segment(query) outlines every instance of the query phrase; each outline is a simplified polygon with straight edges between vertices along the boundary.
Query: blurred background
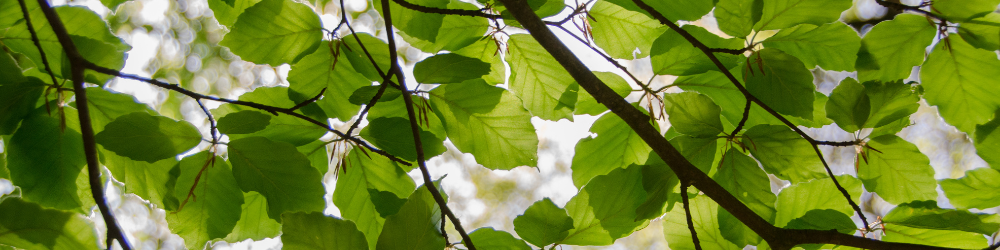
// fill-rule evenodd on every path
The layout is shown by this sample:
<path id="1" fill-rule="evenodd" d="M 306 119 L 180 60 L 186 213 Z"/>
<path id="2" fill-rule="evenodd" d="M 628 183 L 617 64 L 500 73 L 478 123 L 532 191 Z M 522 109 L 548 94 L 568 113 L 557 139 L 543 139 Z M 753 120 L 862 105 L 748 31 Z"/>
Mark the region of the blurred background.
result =
<path id="1" fill-rule="evenodd" d="M 256 87 L 287 85 L 288 65 L 273 67 L 243 61 L 218 44 L 228 31 L 219 25 L 205 0 L 133 0 L 123 4 L 115 11 L 109 10 L 97 0 L 79 0 L 68 4 L 86 6 L 106 19 L 112 31 L 133 47 L 122 72 L 164 80 L 201 93 L 234 99 Z M 446 175 L 441 185 L 450 198 L 449 205 L 469 231 L 482 227 L 490 227 L 515 234 L 512 220 L 536 201 L 547 197 L 561 207 L 578 192 L 571 180 L 570 166 L 577 141 L 593 134 L 588 131 L 597 116 L 574 116 L 574 120 L 546 121 L 536 118 L 532 120 L 539 137 L 538 166 L 534 167 L 523 166 L 508 171 L 487 169 L 477 164 L 471 154 L 463 154 L 446 141 L 448 152 L 427 161 L 433 179 Z M 912 125 L 898 135 L 915 145 L 930 158 L 937 179 L 959 178 L 968 170 L 988 166 L 976 153 L 969 137 L 943 121 L 936 109 L 921 101 L 921 109 L 910 117 Z M 106 192 L 118 218 L 136 249 L 184 249 L 183 240 L 170 232 L 165 221 L 165 212 L 134 195 L 121 193 L 122 184 L 112 180 Z M 131 94 L 169 118 L 188 120 L 200 128 L 208 139 L 209 122 L 192 99 L 132 80 L 114 79 L 106 86 L 116 91 Z M 364 0 L 346 0 L 343 10 L 336 2 L 316 0 L 306 3 L 320 14 L 325 28 L 332 29 L 340 22 L 341 12 L 347 12 L 356 31 L 374 34 L 384 40 L 387 34 L 379 14 Z M 611 246 L 594 247 L 560 246 L 559 249 L 668 249 L 662 230 L 662 220 L 650 222 L 648 227 L 616 242 Z M 853 7 L 842 14 L 841 20 L 865 33 L 875 22 L 894 14 L 871 0 L 855 0 Z M 563 31 L 556 29 L 555 33 L 593 70 L 614 72 L 624 76 L 622 72 Z M 835 174 L 854 174 L 854 147 L 821 147 Z M 818 90 L 827 95 L 843 79 L 855 73 L 828 71 L 817 68 L 813 72 Z M 219 242 L 209 247 L 215 249 L 281 249 L 280 239 L 231 243 Z M 834 141 L 854 140 L 854 134 L 845 132 L 834 124 L 822 128 L 805 130 L 816 139 Z M 894 206 L 867 192 L 862 198 L 862 206 L 869 218 L 886 214 Z M 413 64 L 431 55 L 410 47 L 401 39 L 396 39 L 408 75 Z M 648 57 L 631 61 L 618 60 L 640 79 L 651 79 L 653 75 Z M 324 176 L 328 215 L 339 216 L 340 212 L 330 200 L 335 186 L 334 170 Z M 702 26 L 725 38 L 716 26 L 712 12 L 698 21 L 681 23 Z M 670 84 L 677 77 L 660 76 L 653 78 L 653 88 Z M 13 189 L 8 180 L 0 179 L 0 194 L 10 193 Z M 944 208 L 953 208 L 939 188 L 938 205 Z M 772 190 L 778 191 L 788 183 L 772 177 Z M 422 183 L 418 170 L 409 173 L 418 184 Z M 633 92 L 628 101 L 639 101 L 641 92 Z M 568 15 L 569 8 L 551 19 L 558 20 Z M 334 121 L 343 130 L 351 121 Z M 457 233 L 449 222 L 449 235 L 456 239 Z M 920 0 L 903 0 L 903 4 L 918 5 Z M 204 142 L 190 153 L 203 150 L 209 145 Z M 520 29 L 510 27 L 505 30 L 510 33 L 523 33 Z M 916 66 L 909 80 L 915 81 L 918 74 Z M 91 220 L 100 221 L 99 213 L 91 213 Z M 659 120 L 662 129 L 669 127 L 667 120 Z M 54 5 L 67 4 L 65 0 L 53 0 Z M 104 235 L 103 223 L 98 223 L 99 234 Z M 211 109 L 220 103 L 205 102 Z M 1000 209 L 994 208 L 982 212 L 995 213 Z M 576 6 L 576 1 L 567 0 L 567 5 Z M 679 92 L 676 87 L 667 92 Z"/>

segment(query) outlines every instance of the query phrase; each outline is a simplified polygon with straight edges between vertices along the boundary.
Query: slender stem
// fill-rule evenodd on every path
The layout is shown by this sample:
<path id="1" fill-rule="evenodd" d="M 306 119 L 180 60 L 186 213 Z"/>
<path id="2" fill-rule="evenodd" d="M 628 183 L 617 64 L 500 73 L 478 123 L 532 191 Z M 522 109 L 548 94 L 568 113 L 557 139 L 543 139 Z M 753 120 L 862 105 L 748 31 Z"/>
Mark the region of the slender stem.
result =
<path id="1" fill-rule="evenodd" d="M 55 77 L 51 69 L 46 55 L 41 45 L 36 32 L 32 24 L 31 18 L 26 6 L 25 0 L 18 0 L 22 13 L 24 17 L 25 23 L 32 38 L 34 45 L 38 48 L 39 54 L 45 70 L 50 77 L 52 82 L 52 86 L 56 87 L 60 87 L 60 85 Z M 62 90 L 61 88 L 56 91 Z"/>
<path id="2" fill-rule="evenodd" d="M 688 228 L 690 232 L 692 240 L 696 250 L 702 250 L 697 234 L 692 217 L 690 208 L 689 195 L 687 191 L 689 184 L 686 183 L 681 186 L 681 191 L 680 193 L 682 197 L 683 207 L 685 214 Z"/>
<path id="3" fill-rule="evenodd" d="M 743 114 L 743 115 L 740 121 L 733 131 L 730 135 L 730 137 L 735 137 L 738 132 L 740 132 L 748 119 L 752 103 L 749 98 L 747 100 Z"/>

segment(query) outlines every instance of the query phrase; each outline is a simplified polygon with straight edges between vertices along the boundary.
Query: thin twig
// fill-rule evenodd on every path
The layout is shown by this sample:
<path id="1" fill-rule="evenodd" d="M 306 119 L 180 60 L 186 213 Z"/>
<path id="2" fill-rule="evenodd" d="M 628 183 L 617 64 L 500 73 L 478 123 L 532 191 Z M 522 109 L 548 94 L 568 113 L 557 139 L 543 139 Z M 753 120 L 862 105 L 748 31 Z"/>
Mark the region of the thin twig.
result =
<path id="1" fill-rule="evenodd" d="M 682 197 L 683 207 L 684 210 L 688 228 L 690 232 L 692 240 L 696 250 L 702 250 L 697 234 L 692 217 L 690 208 L 689 195 L 687 191 L 689 184 L 685 183 L 681 187 L 680 193 Z"/>
<path id="2" fill-rule="evenodd" d="M 815 141 L 816 146 L 817 145 L 823 145 L 839 147 L 843 147 L 850 146 L 859 145 L 860 141 L 861 140 L 856 140 L 854 141 Z"/>
<path id="3" fill-rule="evenodd" d="M 749 98 L 747 100 L 743 114 L 743 116 L 738 124 L 730 135 L 731 138 L 736 136 L 737 133 L 740 132 L 748 119 L 751 108 L 752 103 Z"/>
<path id="4" fill-rule="evenodd" d="M 215 144 L 219 141 L 217 135 L 217 126 L 216 121 L 211 113 L 207 108 L 201 101 L 200 99 L 195 99 L 197 103 L 206 115 L 210 123 L 210 132 L 212 139 L 211 144 Z"/>
<path id="5" fill-rule="evenodd" d="M 940 21 L 948 21 L 944 18 L 934 13 L 921 9 L 922 6 L 913 6 L 907 5 L 900 3 L 889 2 L 884 0 L 875 0 L 875 2 L 884 7 L 889 8 L 905 11 L 910 11 L 918 13 L 936 19 Z"/>
<path id="6" fill-rule="evenodd" d="M 24 0 L 18 0 L 22 13 L 24 17 L 25 23 L 32 38 L 34 44 L 38 50 L 45 70 L 50 77 L 52 82 L 52 86 L 56 87 L 58 91 L 63 90 L 54 75 L 51 69 L 45 53 L 40 44 L 40 41 L 34 28 L 28 11 Z"/>

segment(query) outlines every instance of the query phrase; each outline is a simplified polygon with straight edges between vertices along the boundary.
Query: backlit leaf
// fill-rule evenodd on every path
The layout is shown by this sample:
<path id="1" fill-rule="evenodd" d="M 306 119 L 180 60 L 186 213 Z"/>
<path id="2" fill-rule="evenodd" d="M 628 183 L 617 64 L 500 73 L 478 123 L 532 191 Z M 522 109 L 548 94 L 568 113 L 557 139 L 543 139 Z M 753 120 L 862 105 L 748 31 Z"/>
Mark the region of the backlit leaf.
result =
<path id="1" fill-rule="evenodd" d="M 508 43 L 510 52 L 507 60 L 512 72 L 509 80 L 511 92 L 521 99 L 523 106 L 534 115 L 547 120 L 572 119 L 572 113 L 575 108 L 576 99 L 568 100 L 561 98 L 570 88 L 574 80 L 540 44 L 529 35 L 525 34 L 512 35 Z"/>
<path id="2" fill-rule="evenodd" d="M 241 206 L 244 202 L 244 196 L 236 182 L 229 165 L 220 157 L 210 155 L 209 151 L 204 151 L 185 158 L 179 163 L 181 173 L 177 180 L 173 194 L 180 199 L 183 205 L 175 212 L 166 213 L 166 219 L 172 232 L 181 236 L 185 241 L 185 245 L 190 249 L 203 249 L 206 243 L 215 239 L 223 238 L 230 234 L 240 218 Z"/>
<path id="3" fill-rule="evenodd" d="M 852 6 L 852 2 L 848 0 L 780 0 L 778 1 L 763 1 L 762 16 L 759 23 L 753 27 L 758 30 L 771 30 L 791 27 L 801 23 L 820 25 L 836 21 L 841 16 L 841 12 L 845 11 Z"/>
<path id="4" fill-rule="evenodd" d="M 916 200 L 936 200 L 937 195 L 933 169 L 930 165 L 929 159 L 917 149 L 917 146 L 894 135 L 886 135 L 870 139 L 867 145 L 881 152 L 881 153 L 868 149 L 868 162 L 863 161 L 859 167 L 858 177 L 864 182 L 866 190 L 877 193 L 880 197 L 893 204 L 899 204 Z"/>
<path id="5" fill-rule="evenodd" d="M 812 94 L 815 90 L 812 73 L 797 58 L 776 49 L 763 49 L 750 56 L 750 60 L 760 59 L 761 63 L 751 63 L 748 67 L 742 68 L 747 90 L 754 96 L 759 99 L 779 113 L 808 119 L 812 119 L 814 97 Z"/>
<path id="6" fill-rule="evenodd" d="M 289 0 L 264 0 L 244 10 L 233 26 L 231 32 L 226 35 L 219 45 L 226 46 L 243 60 L 249 61 L 260 64 L 268 64 L 275 67 L 285 63 L 295 63 L 318 48 L 322 38 L 322 26 L 318 17 L 309 6 Z"/>
<path id="7" fill-rule="evenodd" d="M 1000 172 L 994 169 L 982 168 L 965 172 L 967 176 L 957 179 L 947 179 L 940 181 L 942 189 L 953 205 L 959 208 L 976 208 L 983 209 L 1000 206 L 1000 195 L 992 191 L 1000 188 Z"/>
<path id="8" fill-rule="evenodd" d="M 325 216 L 324 214 L 316 212 L 310 213 L 297 212 L 283 214 L 282 233 L 281 239 L 283 249 L 302 249 L 306 250 L 337 249 L 346 249 L 359 250 L 368 249 L 368 245 L 362 233 L 358 230 L 353 222 L 337 218 Z"/>
<path id="9" fill-rule="evenodd" d="M 231 141 L 229 145 L 229 160 L 233 167 L 233 174 L 240 187 L 244 192 L 255 191 L 267 198 L 267 214 L 272 219 L 279 220 L 281 214 L 288 211 L 321 211 L 324 206 L 323 197 L 325 190 L 322 185 L 321 177 L 316 169 L 311 166 L 307 158 L 290 144 L 283 142 L 277 142 L 261 137 L 248 137 Z"/>
<path id="10" fill-rule="evenodd" d="M 487 74 L 490 72 L 490 65 L 478 59 L 456 54 L 439 54 L 430 57 L 419 62 L 414 66 L 414 77 L 417 82 L 428 84 L 459 83 L 468 80 L 475 79 Z"/>
<path id="11" fill-rule="evenodd" d="M 161 116 L 154 116 L 144 112 L 135 112 L 119 117 L 107 125 L 103 131 L 95 135 L 96 142 L 106 149 L 131 159 L 144 161 L 152 163 L 164 159 L 171 158 L 196 146 L 201 142 L 202 136 L 195 127 L 186 121 L 175 121 L 169 118 Z"/>
<path id="12" fill-rule="evenodd" d="M 632 164 L 641 164 L 647 161 L 651 149 L 635 132 L 631 130 L 625 122 L 614 113 L 606 113 L 595 121 L 589 131 L 598 137 L 589 137 L 581 139 L 576 145 L 571 168 L 572 168 L 573 182 L 577 188 L 581 188 L 596 176 L 607 174 L 613 170 L 627 167 Z"/>
<path id="13" fill-rule="evenodd" d="M 946 41 L 937 44 L 920 71 L 921 85 L 925 88 L 924 96 L 928 104 L 937 106 L 942 117 L 950 124 L 962 131 L 971 134 L 977 124 L 983 124 L 992 118 L 994 111 L 1000 108 L 1000 99 L 995 98 L 1000 92 L 1000 78 L 995 77 L 1000 71 L 1000 62 L 994 52 L 974 48 L 959 37 L 950 36 Z"/>
<path id="14" fill-rule="evenodd" d="M 643 13 L 629 10 L 615 4 L 604 1 L 597 1 L 588 13 L 597 21 L 591 21 L 594 42 L 613 58 L 628 59 L 647 57 L 654 40 L 667 29 L 656 20 Z"/>
<path id="15" fill-rule="evenodd" d="M 543 247 L 562 240 L 566 238 L 569 234 L 569 230 L 573 229 L 573 219 L 569 217 L 565 209 L 557 207 L 549 198 L 544 198 L 528 207 L 524 213 L 516 217 L 513 222 L 516 232 L 528 242 L 538 247 Z"/>
<path id="16" fill-rule="evenodd" d="M 12 246 L 24 249 L 99 249 L 95 243 L 98 241 L 91 221 L 81 215 L 59 210 L 44 208 L 36 204 L 24 201 L 18 198 L 6 198 L 0 204 L 0 244 Z"/>
<path id="17" fill-rule="evenodd" d="M 925 48 L 930 45 L 937 29 L 924 16 L 903 13 L 898 15 L 892 20 L 880 22 L 867 33 L 863 37 L 856 64 L 859 79 L 862 83 L 871 80 L 877 80 L 885 82 L 907 78 L 911 73 L 913 67 L 921 64 L 924 60 Z"/>
<path id="18" fill-rule="evenodd" d="M 854 71 L 861 39 L 855 30 L 840 21 L 822 25 L 802 24 L 789 28 L 783 29 L 773 36 L 761 42 L 765 46 L 781 50 L 800 59 L 807 68 L 821 67 L 826 70 L 841 71 Z"/>

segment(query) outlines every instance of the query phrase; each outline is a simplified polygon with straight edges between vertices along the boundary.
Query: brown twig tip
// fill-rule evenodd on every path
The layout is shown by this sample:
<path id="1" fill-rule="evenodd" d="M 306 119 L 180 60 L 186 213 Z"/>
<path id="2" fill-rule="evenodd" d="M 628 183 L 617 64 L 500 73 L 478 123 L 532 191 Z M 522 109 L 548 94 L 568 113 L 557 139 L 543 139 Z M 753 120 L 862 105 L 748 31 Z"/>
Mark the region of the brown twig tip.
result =
<path id="1" fill-rule="evenodd" d="M 419 5 L 408 2 L 404 0 L 394 0 L 392 1 L 406 8 L 417 11 L 427 13 L 432 13 L 448 15 L 470 16 L 473 17 L 482 17 L 492 19 L 502 18 L 500 17 L 502 16 L 493 14 L 485 13 L 486 10 L 482 9 L 474 10 L 450 9 L 439 8 Z"/>

